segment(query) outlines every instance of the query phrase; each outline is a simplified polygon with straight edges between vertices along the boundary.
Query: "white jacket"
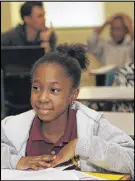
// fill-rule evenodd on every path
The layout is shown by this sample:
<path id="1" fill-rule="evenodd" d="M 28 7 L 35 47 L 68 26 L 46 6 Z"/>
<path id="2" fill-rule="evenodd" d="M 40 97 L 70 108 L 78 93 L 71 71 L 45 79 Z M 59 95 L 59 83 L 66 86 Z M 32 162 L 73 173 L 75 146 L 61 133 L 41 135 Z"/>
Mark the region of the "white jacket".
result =
<path id="1" fill-rule="evenodd" d="M 78 102 L 75 102 L 72 108 L 77 110 L 76 118 L 77 122 L 77 129 L 78 141 L 76 147 L 76 154 L 80 156 L 81 171 L 96 171 L 105 172 L 110 171 L 114 172 L 127 173 L 131 174 L 133 178 L 134 170 L 134 141 L 125 133 L 116 127 L 112 125 L 106 120 L 104 119 L 103 114 L 97 112 L 93 110 Z M 11 116 L 7 117 L 1 121 L 2 127 L 1 134 L 1 168 L 8 168 L 15 169 L 18 161 L 23 156 L 25 156 L 26 146 L 29 135 L 30 128 L 34 118 L 35 114 L 34 110 L 31 110 L 24 113 L 15 116 Z"/>

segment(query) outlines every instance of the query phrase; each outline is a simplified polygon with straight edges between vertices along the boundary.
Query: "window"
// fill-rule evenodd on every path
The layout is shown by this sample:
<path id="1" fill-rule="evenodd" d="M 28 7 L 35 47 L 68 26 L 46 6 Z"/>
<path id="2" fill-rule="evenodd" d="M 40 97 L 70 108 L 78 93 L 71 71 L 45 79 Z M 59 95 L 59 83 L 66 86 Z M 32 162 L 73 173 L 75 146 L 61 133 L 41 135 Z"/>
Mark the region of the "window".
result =
<path id="1" fill-rule="evenodd" d="M 46 15 L 47 25 L 49 26 L 52 21 L 53 26 L 57 28 L 60 28 L 65 27 L 63 28 L 70 27 L 91 27 L 100 26 L 104 21 L 104 2 L 44 2 L 44 6 L 46 11 Z"/>

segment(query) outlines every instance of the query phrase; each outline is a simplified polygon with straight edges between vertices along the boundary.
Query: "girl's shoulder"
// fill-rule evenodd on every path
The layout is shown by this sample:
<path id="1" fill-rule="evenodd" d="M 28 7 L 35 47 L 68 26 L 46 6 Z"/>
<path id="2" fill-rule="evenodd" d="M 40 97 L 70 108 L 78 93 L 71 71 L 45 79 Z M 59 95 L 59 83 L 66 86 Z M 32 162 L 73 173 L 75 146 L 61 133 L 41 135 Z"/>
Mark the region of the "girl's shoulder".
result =
<path id="1" fill-rule="evenodd" d="M 35 114 L 34 110 L 31 110 L 24 112 L 20 114 L 8 116 L 6 117 L 2 120 L 1 119 L 1 124 L 3 128 L 6 127 L 10 127 L 10 128 L 16 125 L 17 127 L 17 125 L 28 124 L 32 121 L 35 115 Z"/>
<path id="2" fill-rule="evenodd" d="M 99 112 L 96 111 L 90 108 L 89 108 L 83 104 L 77 101 L 76 100 L 72 107 L 73 109 L 77 110 L 77 113 L 78 117 L 85 118 L 87 117 L 89 121 L 90 118 L 91 121 L 98 122 L 103 115 L 103 113 Z"/>

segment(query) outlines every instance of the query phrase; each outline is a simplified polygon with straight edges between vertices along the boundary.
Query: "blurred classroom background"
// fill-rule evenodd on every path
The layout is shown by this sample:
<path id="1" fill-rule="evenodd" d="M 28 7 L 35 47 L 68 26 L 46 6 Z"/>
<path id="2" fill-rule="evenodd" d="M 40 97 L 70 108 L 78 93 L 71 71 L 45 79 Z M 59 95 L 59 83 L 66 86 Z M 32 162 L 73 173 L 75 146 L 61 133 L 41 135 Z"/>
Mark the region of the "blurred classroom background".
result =
<path id="1" fill-rule="evenodd" d="M 101 24 L 109 17 L 119 12 L 121 12 L 125 13 L 131 17 L 134 23 L 134 2 L 96 2 L 95 5 L 95 9 L 90 9 L 89 15 L 93 18 L 93 14 L 98 13 L 98 11 L 96 11 L 96 8 L 102 12 L 99 13 L 103 16 L 100 18 Z M 74 27 L 67 28 L 58 28 L 54 26 L 56 34 L 57 34 L 58 38 L 58 43 L 74 43 L 78 42 L 82 43 L 87 44 L 88 37 L 92 34 L 94 28 L 92 24 L 88 26 L 90 27 L 82 27 L 78 28 Z M 21 18 L 19 12 L 20 6 L 24 3 L 22 2 L 1 2 L 1 31 L 4 32 L 15 26 L 20 23 L 21 23 Z M 88 86 L 95 85 L 95 77 L 93 76 L 89 76 L 87 72 L 85 72 L 82 77 L 81 86 Z M 90 69 L 100 67 L 101 65 L 95 58 L 93 55 L 89 54 L 90 65 Z M 107 27 L 103 32 L 101 36 L 106 39 L 110 38 L 109 37 L 109 31 Z M 83 12 L 79 10 L 80 16 L 84 17 L 83 16 Z M 57 4 L 54 6 L 58 7 L 57 2 L 54 2 Z M 72 13 L 74 9 L 75 8 L 71 8 Z M 63 11 L 59 13 L 63 14 L 64 10 Z M 64 16 L 63 16 L 63 20 L 60 21 L 64 21 Z M 67 2 L 70 4 L 73 2 Z M 47 7 L 45 8 L 47 12 Z M 95 2 L 91 2 L 89 3 L 93 3 Z M 90 22 L 86 23 L 89 24 L 89 23 Z M 53 19 L 52 22 L 53 24 Z"/>

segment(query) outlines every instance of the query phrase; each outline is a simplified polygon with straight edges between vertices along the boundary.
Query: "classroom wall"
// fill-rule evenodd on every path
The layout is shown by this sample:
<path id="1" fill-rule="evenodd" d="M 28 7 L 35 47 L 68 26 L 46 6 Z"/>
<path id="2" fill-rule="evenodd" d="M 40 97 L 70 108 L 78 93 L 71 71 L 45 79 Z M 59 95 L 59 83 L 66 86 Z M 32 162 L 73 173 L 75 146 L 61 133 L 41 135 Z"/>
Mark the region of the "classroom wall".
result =
<path id="1" fill-rule="evenodd" d="M 10 8 L 10 4 L 7 2 L 5 3 L 1 2 L 1 31 L 3 32 L 9 29 L 9 27 L 10 29 L 12 25 L 11 24 Z"/>
<path id="2" fill-rule="evenodd" d="M 2 18 L 1 31 L 3 32 L 14 26 L 16 26 L 21 20 L 19 13 L 19 9 L 21 5 L 24 2 L 1 2 L 1 20 Z M 86 43 L 86 41 L 89 35 L 92 33 L 93 29 L 94 28 L 84 29 L 86 28 L 81 28 L 79 29 L 60 29 L 56 30 L 56 32 L 59 38 L 59 42 L 61 43 L 66 42 L 72 43 L 70 42 L 79 42 Z M 133 20 L 134 18 L 134 2 L 106 2 L 104 3 L 105 9 L 105 17 L 108 17 L 118 12 L 123 12 L 128 14 Z M 108 30 L 105 30 L 102 36 L 106 38 L 108 38 L 109 37 L 108 32 Z M 11 13 L 12 10 L 12 15 Z M 5 22 L 7 23 L 4 23 Z"/>
<path id="3" fill-rule="evenodd" d="M 1 15 L 1 20 L 2 18 L 1 25 L 1 31 L 3 32 L 16 25 L 20 22 L 21 22 L 21 19 L 19 13 L 19 9 L 21 5 L 24 2 L 1 2 L 1 10 L 2 8 Z M 88 38 L 91 34 L 94 28 L 92 26 L 91 28 L 87 28 L 71 29 L 57 29 L 55 30 L 59 40 L 58 43 L 66 43 L 64 42 L 73 43 L 79 42 L 83 43 L 87 43 L 87 40 Z M 133 19 L 134 19 L 134 2 L 106 2 L 104 3 L 105 9 L 105 18 L 109 17 L 109 16 L 113 15 L 118 12 L 123 12 L 127 14 Z M 81 86 L 88 85 L 94 85 L 95 83 L 95 78 L 88 75 L 88 73 L 83 73 L 81 84 Z M 100 66 L 100 65 L 96 59 L 91 55 L 89 55 L 90 62 L 90 68 L 95 68 Z M 108 29 L 104 29 L 106 30 L 102 33 L 102 37 L 106 39 L 109 38 L 109 31 Z M 12 15 L 11 13 L 12 10 Z"/>

